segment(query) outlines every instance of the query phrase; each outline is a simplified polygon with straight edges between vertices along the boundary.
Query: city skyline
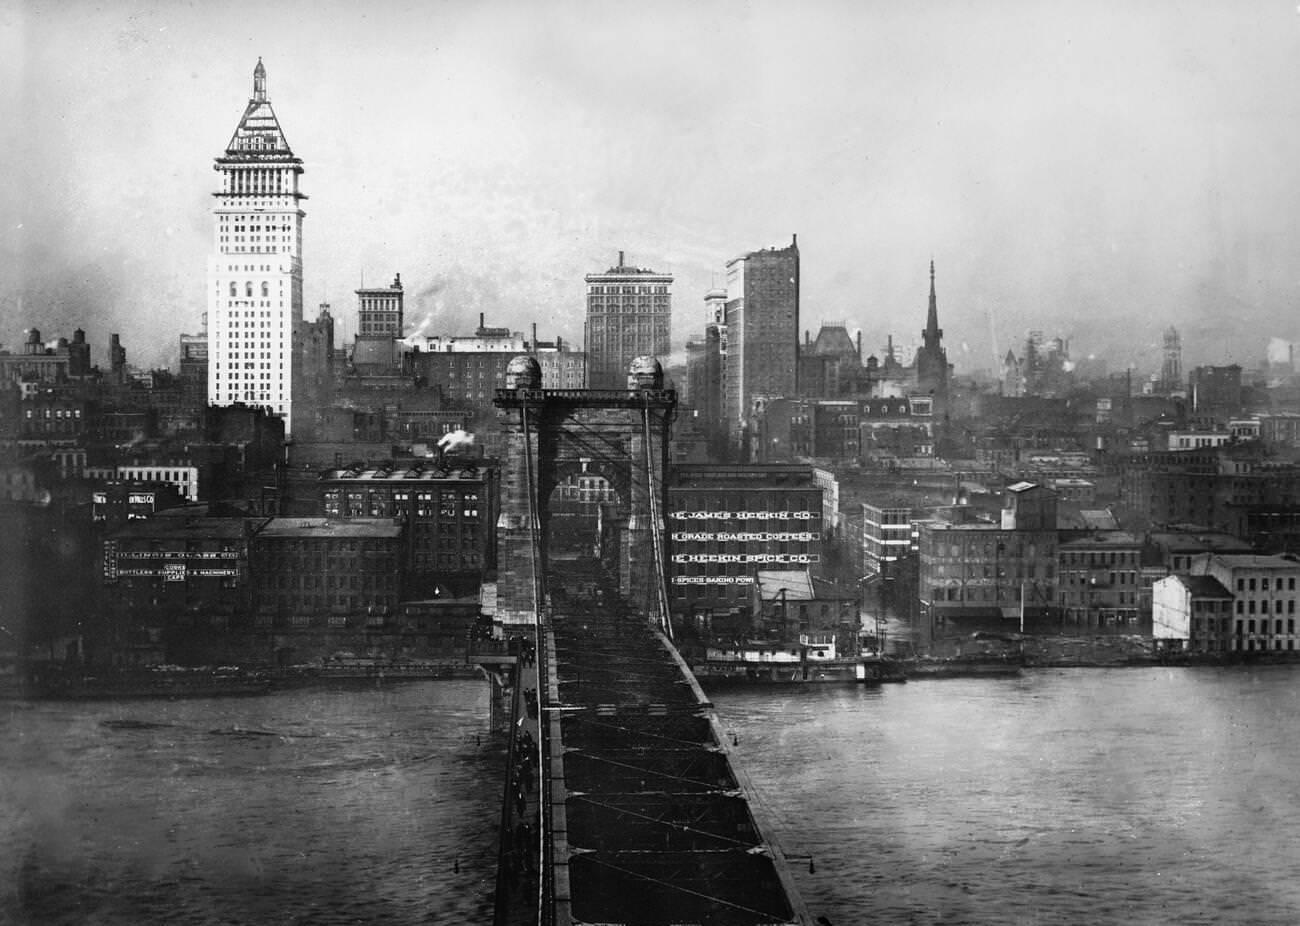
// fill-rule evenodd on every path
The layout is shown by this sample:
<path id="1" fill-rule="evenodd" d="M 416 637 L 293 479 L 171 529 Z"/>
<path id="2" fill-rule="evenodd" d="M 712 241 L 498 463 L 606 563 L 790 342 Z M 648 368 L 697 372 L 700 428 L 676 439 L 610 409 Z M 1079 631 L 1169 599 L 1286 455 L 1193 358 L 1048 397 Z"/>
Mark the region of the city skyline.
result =
<path id="1" fill-rule="evenodd" d="M 174 363 L 177 334 L 199 328 L 210 242 L 211 166 L 240 117 L 259 55 L 288 142 L 305 163 L 304 305 L 330 302 L 347 338 L 355 332 L 355 289 L 403 274 L 408 283 L 407 325 L 426 334 L 465 334 L 478 320 L 581 342 L 585 275 L 608 267 L 616 255 L 674 276 L 673 353 L 704 328 L 704 295 L 733 257 L 801 237 L 803 329 L 840 321 L 862 330 L 866 352 L 878 352 L 888 334 L 913 343 L 925 323 L 928 260 L 937 261 L 939 315 L 958 371 L 989 368 L 1031 328 L 1070 339 L 1077 354 L 1158 371 L 1162 330 L 1172 322 L 1182 331 L 1186 363 L 1258 363 L 1270 338 L 1295 341 L 1293 255 L 1300 249 L 1297 91 L 1289 67 L 1300 47 L 1300 15 L 1287 4 L 1152 6 L 995 3 L 976 10 L 947 3 L 918 12 L 893 4 L 820 3 L 794 11 L 768 4 L 547 5 L 446 3 L 429 12 L 408 3 L 264 9 L 248 4 L 174 10 L 159 3 L 132 10 L 28 2 L 6 14 L 8 144 L 20 163 L 3 192 L 8 215 L 0 341 L 12 350 L 30 325 L 53 337 L 84 327 L 102 365 L 109 331 L 120 331 L 133 363 Z"/>

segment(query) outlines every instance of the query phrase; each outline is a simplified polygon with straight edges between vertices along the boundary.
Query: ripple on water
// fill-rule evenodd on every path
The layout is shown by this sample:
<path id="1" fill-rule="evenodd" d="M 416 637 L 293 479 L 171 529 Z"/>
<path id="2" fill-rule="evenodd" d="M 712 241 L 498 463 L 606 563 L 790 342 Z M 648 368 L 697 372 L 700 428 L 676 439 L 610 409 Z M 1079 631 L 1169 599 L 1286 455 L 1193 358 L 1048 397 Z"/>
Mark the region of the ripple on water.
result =
<path id="1" fill-rule="evenodd" d="M 112 705 L 42 705 L 6 716 L 6 742 L 0 744 L 0 908 L 32 923 L 381 923 L 480 922 L 489 916 L 495 868 L 493 824 L 499 809 L 502 753 L 486 731 L 487 708 L 481 684 L 439 680 L 358 692 L 289 692 L 249 699 L 176 702 L 134 702 L 126 709 Z"/>
<path id="2" fill-rule="evenodd" d="M 756 809 L 787 853 L 815 858 L 814 872 L 797 863 L 793 872 L 813 912 L 840 922 L 1027 924 L 1032 923 L 1146 924 L 1207 923 L 1293 924 L 1300 921 L 1300 890 L 1289 870 L 1300 849 L 1300 736 L 1300 676 L 1288 668 L 1213 672 L 1137 669 L 1035 671 L 1011 680 L 969 679 L 883 687 L 870 700 L 849 689 L 809 688 L 796 695 L 766 689 L 720 692 L 714 698 L 724 727 L 738 733 L 738 757 L 761 795 Z"/>

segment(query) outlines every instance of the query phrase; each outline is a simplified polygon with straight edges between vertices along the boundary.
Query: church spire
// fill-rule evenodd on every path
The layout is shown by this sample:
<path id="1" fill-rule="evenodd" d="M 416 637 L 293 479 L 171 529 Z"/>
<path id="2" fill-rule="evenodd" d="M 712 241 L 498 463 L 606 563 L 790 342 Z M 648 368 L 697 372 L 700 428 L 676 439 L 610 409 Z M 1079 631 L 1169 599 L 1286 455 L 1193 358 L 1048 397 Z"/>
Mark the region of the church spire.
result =
<path id="1" fill-rule="evenodd" d="M 266 72 L 260 56 L 254 70 L 254 79 L 253 100 L 261 102 L 266 101 Z"/>
<path id="2" fill-rule="evenodd" d="M 943 333 L 938 324 L 937 311 L 937 302 L 935 284 L 935 266 L 932 258 L 930 265 L 930 282 L 929 303 L 926 328 L 922 335 L 924 345 L 928 348 L 937 349 Z"/>

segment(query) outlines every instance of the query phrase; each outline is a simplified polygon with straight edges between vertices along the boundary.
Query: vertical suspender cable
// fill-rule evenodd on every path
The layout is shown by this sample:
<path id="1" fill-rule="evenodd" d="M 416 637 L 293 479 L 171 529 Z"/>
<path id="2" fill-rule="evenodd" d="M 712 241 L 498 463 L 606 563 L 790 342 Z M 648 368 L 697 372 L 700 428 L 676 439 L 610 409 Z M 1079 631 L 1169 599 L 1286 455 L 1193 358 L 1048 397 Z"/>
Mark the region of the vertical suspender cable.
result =
<path id="1" fill-rule="evenodd" d="M 533 643 L 539 708 L 542 703 L 549 703 L 549 655 L 545 648 L 546 636 L 543 578 L 540 565 L 540 542 L 539 493 L 532 458 L 532 442 L 526 401 L 520 408 L 520 417 L 524 440 L 528 497 L 535 621 Z M 539 825 L 535 837 L 538 841 L 538 879 L 537 886 L 538 922 L 546 926 L 553 922 L 553 899 L 551 846 L 550 779 L 546 758 L 550 751 L 548 716 L 539 710 L 535 748 L 538 773 Z"/>
<path id="2" fill-rule="evenodd" d="M 654 577 L 659 608 L 659 621 L 662 631 L 672 640 L 672 631 L 668 608 L 668 596 L 666 586 L 661 514 L 655 481 L 654 455 L 652 449 L 652 433 L 650 422 L 651 418 L 648 395 L 643 395 L 643 426 L 646 464 L 648 504 L 651 529 L 652 549 L 655 562 Z"/>

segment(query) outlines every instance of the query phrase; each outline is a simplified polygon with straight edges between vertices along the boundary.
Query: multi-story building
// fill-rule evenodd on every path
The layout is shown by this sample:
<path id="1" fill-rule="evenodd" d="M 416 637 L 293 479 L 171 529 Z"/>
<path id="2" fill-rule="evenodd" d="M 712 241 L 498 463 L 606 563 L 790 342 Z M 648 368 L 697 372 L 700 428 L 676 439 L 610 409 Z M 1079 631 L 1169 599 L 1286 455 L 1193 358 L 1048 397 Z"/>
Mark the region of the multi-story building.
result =
<path id="1" fill-rule="evenodd" d="M 748 421 L 749 453 L 756 462 L 771 462 L 810 457 L 838 461 L 859 461 L 933 456 L 934 445 L 933 424 L 934 400 L 929 394 L 883 398 L 832 399 L 760 399 L 755 402 Z"/>
<path id="2" fill-rule="evenodd" d="M 160 510 L 179 506 L 185 502 L 175 486 L 167 483 L 125 482 L 111 482 L 91 491 L 91 520 L 113 530 L 129 521 L 147 519 Z"/>
<path id="3" fill-rule="evenodd" d="M 1224 366 L 1198 366 L 1191 371 L 1188 378 L 1188 389 L 1193 412 L 1200 416 L 1222 419 L 1239 414 L 1242 406 L 1241 366 L 1234 364 Z"/>
<path id="4" fill-rule="evenodd" d="M 1049 488 L 1023 483 L 1009 487 L 1000 523 L 939 519 L 920 522 L 918 598 L 922 611 L 917 643 L 928 647 L 934 639 L 984 629 L 1013 629 L 1022 624 L 1037 628 L 1047 621 L 1055 627 L 1053 611 L 1057 590 L 1057 559 L 1056 498 Z"/>
<path id="5" fill-rule="evenodd" d="M 913 521 L 913 510 L 907 499 L 900 498 L 873 503 L 861 502 L 862 522 L 863 571 L 868 576 L 888 576 L 898 562 L 916 552 L 918 532 Z"/>
<path id="6" fill-rule="evenodd" d="M 1249 554 L 1205 554 L 1194 558 L 1189 569 L 1192 575 L 1212 576 L 1234 595 L 1231 651 L 1292 650 L 1296 649 L 1296 624 L 1297 580 L 1300 576 L 1300 563 L 1289 557 L 1273 555 L 1265 556 Z"/>
<path id="7" fill-rule="evenodd" d="M 362 518 L 346 520 L 291 518 L 271 518 L 252 540 L 251 549 L 256 563 L 254 601 L 259 625 L 274 627 L 277 622 L 293 627 L 308 627 L 322 620 L 329 626 L 348 627 L 348 617 L 383 616 L 394 612 L 401 596 L 401 561 L 403 525 L 386 518 Z"/>
<path id="8" fill-rule="evenodd" d="M 187 516 L 180 508 L 168 513 L 128 522 L 104 541 L 103 574 L 115 638 L 107 642 L 127 662 L 152 663 L 185 651 L 185 637 L 197 626 L 223 631 L 237 625 L 247 613 L 251 599 L 250 538 L 261 522 L 238 518 Z"/>
<path id="9" fill-rule="evenodd" d="M 703 338 L 686 344 L 686 386 L 682 413 L 693 418 L 693 424 L 709 438 L 709 450 L 716 459 L 724 452 L 726 437 L 722 424 L 723 370 L 725 356 L 722 342 L 725 326 L 710 322 L 706 327 Z"/>
<path id="10" fill-rule="evenodd" d="M 179 337 L 179 375 L 182 381 L 199 383 L 205 391 L 208 378 L 209 357 L 205 314 L 202 329 L 198 334 L 188 334 L 182 333 Z"/>
<path id="11" fill-rule="evenodd" d="M 538 342 L 534 336 L 532 351 L 542 370 L 543 389 L 586 389 L 587 377 L 587 356 L 585 352 L 572 350 L 558 337 L 552 342 Z"/>
<path id="12" fill-rule="evenodd" d="M 331 469 L 319 476 L 320 512 L 330 519 L 385 518 L 407 527 L 401 561 L 408 578 L 408 597 L 435 597 L 477 587 L 484 571 L 496 567 L 495 533 L 499 473 L 495 464 L 480 460 L 470 461 L 446 459 L 387 460 L 371 466 Z"/>
<path id="13" fill-rule="evenodd" d="M 1123 504 L 1156 525 L 1191 524 L 1239 535 L 1277 550 L 1287 549 L 1288 537 L 1294 536 L 1286 522 L 1300 506 L 1300 466 L 1267 458 L 1257 444 L 1179 451 L 1159 451 L 1129 456 L 1121 463 L 1121 491 Z"/>
<path id="14" fill-rule="evenodd" d="M 587 357 L 581 352 L 570 350 L 569 345 L 558 338 L 554 342 L 538 343 L 535 332 L 531 342 L 520 332 L 485 326 L 482 315 L 474 336 L 443 336 L 426 338 L 425 348 L 405 353 L 406 372 L 432 385 L 440 387 L 446 399 L 486 415 L 494 415 L 491 403 L 496 389 L 504 387 L 506 369 L 512 359 L 526 353 L 535 356 L 543 372 L 543 389 L 580 389 L 585 387 Z M 626 386 L 626 369 L 622 381 L 618 389 Z"/>
<path id="15" fill-rule="evenodd" d="M 585 326 L 585 345 L 587 356 L 588 389 L 623 389 L 633 360 L 640 356 L 667 357 L 670 352 L 672 275 L 628 265 L 621 250 L 618 264 L 603 273 L 588 274 L 585 278 L 587 286 L 587 312 Z"/>
<path id="16" fill-rule="evenodd" d="M 1234 640 L 1232 610 L 1234 596 L 1216 578 L 1206 575 L 1175 574 L 1158 580 L 1153 585 L 1153 616 L 1152 635 L 1156 645 L 1162 649 L 1201 653 L 1227 652 L 1232 650 Z"/>
<path id="17" fill-rule="evenodd" d="M 358 324 L 352 359 L 353 365 L 358 371 L 373 374 L 391 374 L 399 371 L 402 364 L 402 338 L 404 323 L 404 293 L 399 273 L 389 287 L 363 288 L 355 291 L 358 301 Z"/>
<path id="18" fill-rule="evenodd" d="M 85 339 L 84 331 L 77 329 L 72 340 L 60 338 L 51 345 L 44 344 L 39 330 L 34 328 L 27 331 L 22 350 L 18 354 L 0 350 L 0 384 L 23 382 L 60 383 L 73 379 L 82 378 L 90 374 L 90 349 Z"/>
<path id="19" fill-rule="evenodd" d="M 800 316 L 799 291 L 799 253 L 796 236 L 787 248 L 755 251 L 729 261 L 727 265 L 727 298 L 725 313 L 727 336 L 723 415 L 732 443 L 738 445 L 756 397 L 793 397 L 798 395 L 799 336 Z"/>
<path id="20" fill-rule="evenodd" d="M 669 569 L 671 608 L 679 615 L 701 610 L 727 610 L 747 605 L 758 568 L 803 567 L 819 572 L 823 540 L 823 489 L 815 483 L 811 467 L 794 465 L 681 465 L 669 473 L 667 521 L 671 551 Z"/>
<path id="21" fill-rule="evenodd" d="M 400 274 L 396 274 L 391 286 L 378 288 L 363 288 L 355 291 L 358 301 L 358 338 L 401 338 L 403 334 L 404 318 L 404 297 Z"/>
<path id="22" fill-rule="evenodd" d="M 1058 549 L 1058 598 L 1063 626 L 1068 630 L 1110 630 L 1134 632 L 1139 628 L 1141 597 L 1141 542 L 1135 535 L 1121 531 L 1100 531 L 1061 540 Z"/>
<path id="23" fill-rule="evenodd" d="M 260 58 L 254 71 L 253 94 L 223 156 L 216 159 L 215 168 L 221 176 L 221 187 L 214 195 L 214 244 L 208 272 L 208 308 L 209 340 L 208 401 L 215 406 L 241 403 L 265 407 L 286 421 L 286 434 L 291 434 L 295 330 L 302 318 L 302 202 L 306 197 L 299 188 L 303 162 L 292 153 L 267 96 L 266 74 Z"/>
<path id="24" fill-rule="evenodd" d="M 91 480 L 125 481 L 154 484 L 159 483 L 174 486 L 187 501 L 198 501 L 200 497 L 200 469 L 188 455 L 169 459 L 155 459 L 147 462 L 133 461 L 104 466 L 86 466 L 85 476 Z"/>

